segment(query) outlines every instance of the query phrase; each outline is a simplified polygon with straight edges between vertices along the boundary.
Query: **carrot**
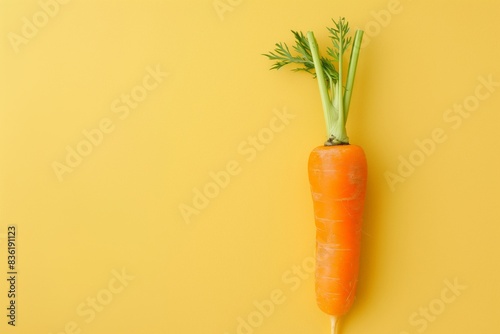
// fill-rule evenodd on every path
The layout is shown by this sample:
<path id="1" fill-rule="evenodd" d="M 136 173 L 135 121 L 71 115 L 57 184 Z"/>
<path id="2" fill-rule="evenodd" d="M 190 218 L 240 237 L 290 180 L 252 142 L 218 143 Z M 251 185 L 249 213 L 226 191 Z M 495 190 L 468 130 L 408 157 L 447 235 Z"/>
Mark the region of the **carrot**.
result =
<path id="1" fill-rule="evenodd" d="M 346 314 L 353 303 L 357 284 L 360 256 L 361 223 L 365 199 L 367 175 L 367 164 L 364 152 L 361 147 L 354 145 L 317 146 L 310 154 L 308 165 L 309 180 L 313 202 L 316 230 L 316 279 L 315 283 L 317 304 L 322 311 L 330 315 L 339 317 Z"/>
<path id="2" fill-rule="evenodd" d="M 320 57 L 314 33 L 310 31 L 306 35 L 292 30 L 296 43 L 292 50 L 284 43 L 276 43 L 275 51 L 264 55 L 275 62 L 271 69 L 278 69 L 289 64 L 299 64 L 295 71 L 303 71 L 313 74 L 317 79 L 327 131 L 327 139 L 323 146 L 316 147 L 310 154 L 308 164 L 308 174 L 312 196 L 316 230 L 316 273 L 315 278 L 316 300 L 320 309 L 331 316 L 333 334 L 336 330 L 337 319 L 348 312 L 354 301 L 357 284 L 360 260 L 361 227 L 367 182 L 367 162 L 363 149 L 359 146 L 350 144 L 346 131 L 346 124 L 363 31 L 356 31 L 353 42 L 348 36 L 349 26 L 343 17 L 337 21 L 333 20 L 335 26 L 328 29 L 334 47 L 327 48 L 328 57 Z M 346 75 L 344 73 L 344 52 L 352 43 L 352 48 Z"/>

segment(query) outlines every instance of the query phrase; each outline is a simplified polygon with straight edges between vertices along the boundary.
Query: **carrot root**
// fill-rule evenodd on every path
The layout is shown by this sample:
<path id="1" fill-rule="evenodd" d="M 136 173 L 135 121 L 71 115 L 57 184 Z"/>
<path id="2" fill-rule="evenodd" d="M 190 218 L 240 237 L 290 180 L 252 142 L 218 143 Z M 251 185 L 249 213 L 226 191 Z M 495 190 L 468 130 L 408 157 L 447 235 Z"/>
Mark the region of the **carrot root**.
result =
<path id="1" fill-rule="evenodd" d="M 334 316 L 331 316 L 331 334 L 336 334 L 337 332 L 337 330 L 338 318 Z"/>
<path id="2" fill-rule="evenodd" d="M 317 304 L 322 311 L 334 317 L 340 317 L 347 313 L 354 301 L 358 277 L 361 236 L 361 224 L 366 190 L 367 168 L 365 155 L 361 147 L 354 145 L 337 145 L 316 147 L 310 154 L 308 167 L 311 190 L 313 201 L 316 230 L 316 269 L 315 280 Z"/>

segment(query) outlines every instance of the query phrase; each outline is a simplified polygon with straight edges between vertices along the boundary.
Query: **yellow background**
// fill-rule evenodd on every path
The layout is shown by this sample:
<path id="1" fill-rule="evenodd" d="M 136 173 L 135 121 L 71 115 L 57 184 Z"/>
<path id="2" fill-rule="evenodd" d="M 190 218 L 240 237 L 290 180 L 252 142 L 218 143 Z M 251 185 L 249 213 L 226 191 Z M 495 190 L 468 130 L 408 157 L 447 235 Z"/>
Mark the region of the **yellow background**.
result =
<path id="1" fill-rule="evenodd" d="M 368 196 L 364 224 L 362 266 L 356 303 L 342 323 L 341 333 L 405 334 L 424 333 L 491 333 L 500 328 L 499 220 L 498 199 L 500 161 L 498 147 L 500 93 L 498 1 L 377 1 L 247 1 L 241 0 L 165 1 L 31 1 L 1 0 L 0 5 L 0 203 L 0 277 L 7 277 L 6 225 L 17 225 L 17 327 L 7 326 L 7 281 L 0 279 L 0 331 L 11 333 L 228 333 L 329 333 L 329 319 L 316 308 L 310 262 L 314 249 L 314 227 L 306 166 L 309 151 L 324 141 L 324 127 L 317 83 L 304 73 L 268 71 L 271 62 L 262 56 L 279 41 L 294 43 L 290 30 L 313 30 L 323 49 L 329 42 L 325 27 L 332 25 L 330 19 L 345 15 L 353 28 L 366 29 L 348 125 L 351 141 L 365 148 L 369 164 Z M 53 168 L 54 161 L 64 165 L 68 147 L 74 149 L 87 139 L 82 132 L 98 128 L 103 120 L 113 127 L 60 182 Z M 111 107 L 125 94 L 139 93 L 149 70 L 167 73 L 126 118 Z M 182 205 L 193 206 L 197 191 L 207 188 L 213 198 L 198 199 L 200 209 L 186 220 L 181 213 Z M 36 20 L 40 26 L 22 44 L 13 44 L 13 36 L 29 32 L 25 25 Z M 210 174 L 226 170 L 228 163 L 233 174 L 217 188 Z M 398 174 L 398 167 L 406 175 L 391 187 L 386 173 Z M 276 114 L 287 112 L 289 120 L 269 132 L 271 124 L 278 125 Z M 250 154 L 253 136 L 268 141 Z M 399 165 L 410 159 L 419 164 L 410 172 Z M 429 144 L 434 130 L 441 131 L 441 142 Z M 427 143 L 428 156 L 420 153 L 416 141 Z M 453 108 L 472 109 L 459 118 Z M 456 283 L 461 287 L 454 293 L 446 285 Z M 480 77 L 494 83 L 487 87 L 479 82 Z M 125 273 L 125 283 L 115 279 Z"/>

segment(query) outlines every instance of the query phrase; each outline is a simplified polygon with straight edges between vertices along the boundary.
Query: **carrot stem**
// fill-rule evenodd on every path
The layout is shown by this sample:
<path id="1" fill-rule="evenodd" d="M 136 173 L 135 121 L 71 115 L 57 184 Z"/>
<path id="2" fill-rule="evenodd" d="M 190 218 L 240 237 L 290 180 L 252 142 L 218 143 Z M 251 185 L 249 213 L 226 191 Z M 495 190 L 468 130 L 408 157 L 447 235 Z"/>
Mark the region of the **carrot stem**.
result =
<path id="1" fill-rule="evenodd" d="M 321 63 L 321 59 L 319 54 L 317 42 L 312 31 L 309 31 L 307 34 L 309 45 L 314 64 L 316 76 L 319 88 L 323 109 L 327 132 L 327 136 L 331 136 L 333 132 L 335 121 L 332 116 L 336 115 L 331 111 L 332 107 L 332 104 L 330 100 L 324 72 Z"/>
<path id="2" fill-rule="evenodd" d="M 349 110 L 352 92 L 354 81 L 359 55 L 363 34 L 363 30 L 357 30 L 355 35 L 349 62 L 346 83 L 344 99 L 345 119 L 347 119 L 348 114 Z"/>

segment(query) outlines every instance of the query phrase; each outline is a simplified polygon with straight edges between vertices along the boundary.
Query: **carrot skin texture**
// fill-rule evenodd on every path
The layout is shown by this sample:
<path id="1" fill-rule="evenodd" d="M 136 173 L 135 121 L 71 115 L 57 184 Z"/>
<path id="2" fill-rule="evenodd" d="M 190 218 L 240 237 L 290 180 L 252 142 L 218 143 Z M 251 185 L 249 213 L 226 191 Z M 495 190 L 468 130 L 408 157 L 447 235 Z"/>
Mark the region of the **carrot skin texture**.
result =
<path id="1" fill-rule="evenodd" d="M 362 218 L 365 200 L 367 176 L 367 162 L 363 149 L 356 145 L 317 146 L 310 154 L 308 164 L 308 171 L 314 211 L 316 230 L 316 263 L 315 284 L 317 304 L 322 311 L 333 316 L 341 316 L 347 313 L 352 306 L 355 296 L 359 270 Z"/>

